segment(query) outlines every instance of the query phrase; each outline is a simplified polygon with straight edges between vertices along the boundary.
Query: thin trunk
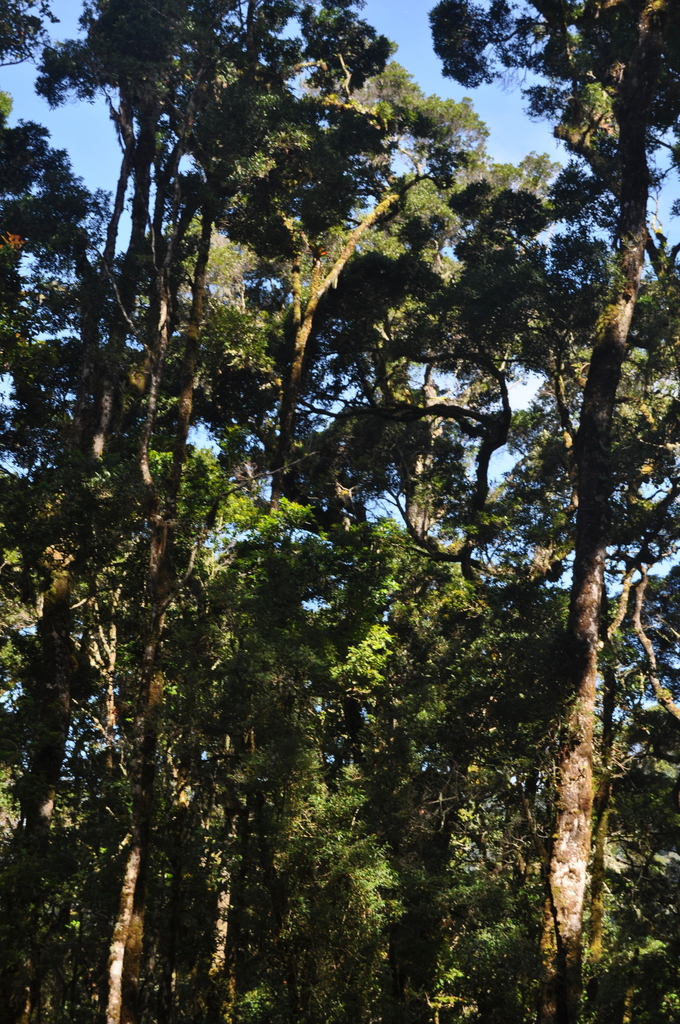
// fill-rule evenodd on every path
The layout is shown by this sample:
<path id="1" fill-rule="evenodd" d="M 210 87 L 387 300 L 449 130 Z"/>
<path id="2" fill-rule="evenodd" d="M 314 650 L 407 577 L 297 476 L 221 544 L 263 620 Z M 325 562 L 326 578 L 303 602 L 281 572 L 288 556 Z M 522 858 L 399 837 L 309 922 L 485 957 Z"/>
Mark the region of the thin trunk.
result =
<path id="1" fill-rule="evenodd" d="M 137 866 L 131 911 L 124 951 L 121 980 L 121 1024 L 136 1024 L 139 985 L 143 947 L 144 929 L 155 773 L 155 759 L 157 744 L 157 720 L 162 699 L 163 679 L 155 665 L 165 616 L 154 608 L 155 627 L 146 645 L 136 720 L 132 776 L 132 828 L 131 855 L 135 856 Z"/>
<path id="2" fill-rule="evenodd" d="M 643 267 L 647 234 L 646 217 L 649 183 L 646 147 L 647 119 L 657 80 L 661 38 L 654 22 L 654 4 L 647 4 L 639 20 L 636 51 L 623 73 L 616 109 L 620 133 L 619 147 L 621 182 L 619 235 L 621 287 L 617 298 L 606 311 L 593 350 L 584 396 L 576 447 L 578 474 L 578 506 L 573 581 L 567 639 L 572 700 L 566 712 L 559 755 L 556 819 L 548 880 L 554 909 L 555 955 L 548 968 L 540 1020 L 569 1024 L 578 1021 L 582 991 L 582 926 L 588 862 L 590 857 L 593 772 L 593 731 L 604 572 L 610 522 L 610 441 L 613 412 Z"/>
<path id="3" fill-rule="evenodd" d="M 591 878 L 589 960 L 592 972 L 588 987 L 588 996 L 591 1001 L 597 1000 L 599 967 L 602 959 L 605 912 L 604 896 L 605 890 L 605 858 L 609 819 L 612 787 L 611 763 L 614 733 L 614 716 L 616 693 L 616 676 L 609 665 L 605 671 L 602 715 L 603 721 L 601 748 L 601 777 L 594 800 L 595 828 L 595 837 Z"/>
<path id="4" fill-rule="evenodd" d="M 627 986 L 624 998 L 622 1020 L 622 1024 L 632 1024 L 633 1018 L 633 1008 L 635 992 L 634 984 L 631 979 Z"/>
<path id="5" fill-rule="evenodd" d="M 208 1021 L 230 1022 L 235 994 L 235 979 L 233 969 L 233 958 L 230 954 L 230 943 L 232 939 L 231 917 L 232 909 L 231 875 L 226 870 L 223 874 L 222 883 L 217 902 L 217 916 L 215 926 L 215 942 L 205 1000 Z"/>
<path id="6" fill-rule="evenodd" d="M 117 660 L 117 626 L 114 618 L 120 595 L 120 588 L 113 595 L 110 606 L 111 620 L 105 630 L 102 620 L 102 609 L 97 598 L 93 599 L 93 608 L 98 620 L 96 633 L 91 637 L 88 653 L 89 660 L 98 669 L 100 679 L 105 687 L 105 721 L 98 723 L 103 735 L 105 744 L 105 763 L 108 777 L 113 772 L 116 741 L 116 709 L 115 672 Z"/>
<path id="7" fill-rule="evenodd" d="M 114 680 L 114 675 L 117 653 L 117 636 L 115 624 L 111 625 L 109 639 L 110 644 L 108 661 L 104 676 L 106 680 L 106 708 L 105 731 L 106 757 L 106 767 L 109 774 L 113 772 L 114 762 L 116 719 L 116 706 Z"/>
<path id="8" fill-rule="evenodd" d="M 233 886 L 232 873 L 226 865 L 230 862 L 225 858 L 220 874 L 220 886 L 217 899 L 215 926 L 215 940 L 206 995 L 207 1020 L 228 1020 L 228 1007 L 233 1001 L 233 993 L 228 983 L 228 976 L 227 966 L 230 961 L 229 946 L 232 936 L 232 892 Z M 222 848 L 231 848 L 239 839 L 240 824 L 244 809 L 235 798 L 225 805 L 225 817 L 226 833 L 222 843 Z"/>
<path id="9" fill-rule="evenodd" d="M 526 793 L 525 785 L 517 780 L 515 787 L 519 795 L 526 823 L 529 829 L 541 867 L 541 872 L 545 883 L 546 891 L 542 906 L 541 921 L 541 933 L 539 950 L 542 967 L 541 992 L 539 1005 L 538 1024 L 553 1021 L 556 1011 L 554 987 L 551 983 L 552 974 L 551 966 L 554 961 L 556 952 L 555 945 L 554 910 L 548 883 L 550 859 L 549 850 L 538 831 L 532 809 Z"/>
<path id="10" fill-rule="evenodd" d="M 635 993 L 635 980 L 639 955 L 639 951 L 636 950 L 628 973 L 626 990 L 624 995 L 621 1022 L 621 1024 L 632 1024 Z"/>
<path id="11" fill-rule="evenodd" d="M 604 901 L 605 879 L 605 856 L 610 810 L 611 788 L 611 778 L 608 772 L 602 781 L 595 798 L 596 823 L 591 884 L 591 912 L 589 960 L 596 973 L 602 959 L 605 910 Z M 597 973 L 592 980 L 596 983 L 589 988 L 589 995 L 596 996 L 597 990 Z"/>
<path id="12" fill-rule="evenodd" d="M 133 177 L 134 185 L 131 204 L 131 233 L 120 273 L 114 276 L 112 265 L 115 252 L 109 235 L 102 265 L 102 272 L 108 279 L 114 294 L 117 311 L 106 349 L 101 355 L 94 406 L 91 446 L 92 455 L 96 459 L 101 458 L 112 431 L 119 402 L 126 338 L 135 329 L 131 317 L 135 301 L 135 283 L 138 277 L 139 263 L 144 257 L 151 185 L 151 170 L 156 152 L 156 137 L 155 126 L 158 113 L 154 105 L 140 116 L 141 123 L 138 138 L 134 139 L 132 112 L 129 103 L 121 103 L 118 124 L 125 147 L 125 153 L 119 186 L 120 194 L 123 174 Z"/>
<path id="13" fill-rule="evenodd" d="M 113 288 L 118 304 L 124 306 L 131 306 L 131 291 L 124 273 L 119 288 L 113 276 L 113 266 L 121 219 L 125 206 L 125 199 L 133 167 L 139 161 L 135 159 L 136 144 L 133 128 L 133 116 L 130 102 L 122 90 L 118 111 L 111 108 L 111 115 L 117 126 L 123 150 L 123 154 L 112 212 L 107 229 L 106 242 L 96 277 L 82 299 L 82 320 L 81 329 L 84 351 L 83 363 L 80 373 L 72 427 L 73 444 L 81 450 L 89 452 L 95 459 L 101 458 L 106 440 L 110 431 L 116 404 L 116 391 L 120 368 L 120 351 L 128 326 L 119 308 L 118 322 L 113 325 L 108 346 L 109 360 L 100 347 L 100 319 L 106 303 L 108 286 Z M 129 264 L 131 251 L 140 244 L 140 231 L 133 231 L 126 259 Z M 137 178 L 134 189 L 139 190 Z M 88 410 L 89 401 L 93 406 Z"/>
<path id="14" fill-rule="evenodd" d="M 172 878 L 169 896 L 169 910 L 164 939 L 161 948 L 164 955 L 163 973 L 158 988 L 158 997 L 157 1024 L 169 1024 L 173 1018 L 176 988 L 178 947 L 182 917 L 183 898 L 184 848 L 189 810 L 188 803 L 178 784 L 178 801 L 175 826 L 173 830 L 174 855 L 170 859 Z"/>
<path id="15" fill-rule="evenodd" d="M 109 990 L 106 1018 L 106 1024 L 119 1024 L 121 1015 L 122 997 L 122 973 L 124 953 L 132 916 L 134 892 L 139 872 L 139 849 L 137 845 L 131 848 L 127 858 L 121 891 L 118 914 L 115 923 L 108 964 Z"/>
<path id="16" fill-rule="evenodd" d="M 229 918 L 229 912 L 231 904 L 231 882 L 229 872 L 224 872 L 223 879 L 223 885 L 218 895 L 217 908 L 217 916 L 215 930 L 215 948 L 213 953 L 210 973 L 214 976 L 220 975 L 224 968 L 226 960 Z"/>
<path id="17" fill-rule="evenodd" d="M 434 460 L 433 449 L 435 438 L 442 436 L 444 420 L 433 416 L 425 418 L 429 445 L 425 452 L 417 455 L 413 463 L 405 466 L 403 476 L 403 486 L 405 494 L 405 517 L 410 529 L 422 545 L 426 547 L 433 520 L 431 495 L 427 482 L 427 473 L 431 468 Z M 425 406 L 434 405 L 438 400 L 437 391 L 431 380 L 432 365 L 428 365 L 422 388 Z"/>
<path id="18" fill-rule="evenodd" d="M 232 883 L 225 949 L 224 972 L 224 982 L 215 986 L 219 1008 L 227 1024 L 233 1022 L 235 1003 L 240 991 L 240 985 L 246 956 L 247 944 L 244 940 L 244 929 L 243 924 L 246 917 L 245 895 L 247 890 L 248 874 L 253 862 L 253 839 L 252 835 L 254 815 L 255 794 L 251 790 L 246 797 L 245 804 L 239 811 L 235 825 L 237 841 L 236 845 L 238 869 Z M 252 733 L 246 736 L 246 749 L 252 748 Z"/>
<path id="19" fill-rule="evenodd" d="M 169 300 L 166 269 L 162 267 L 158 277 L 158 338 L 153 355 L 147 417 L 140 448 L 140 467 L 149 491 L 148 519 L 152 532 L 149 557 L 148 586 L 151 602 L 149 627 L 145 644 L 135 717 L 131 775 L 132 791 L 132 817 L 131 842 L 109 961 L 109 993 L 106 1024 L 137 1024 L 137 1005 L 146 912 L 146 882 L 150 847 L 158 721 L 163 699 L 163 679 L 157 663 L 167 608 L 174 597 L 173 546 L 177 503 L 186 453 L 186 444 L 192 409 L 195 367 L 202 315 L 212 222 L 206 214 L 193 284 L 192 307 L 187 331 L 172 472 L 164 509 L 149 468 L 149 447 L 161 385 L 165 354 L 169 340 Z"/>
<path id="20" fill-rule="evenodd" d="M 647 656 L 649 667 L 649 676 L 653 690 L 658 702 L 668 713 L 676 727 L 680 724 L 680 707 L 673 699 L 671 693 L 662 686 L 658 676 L 657 660 L 653 645 L 645 631 L 642 622 L 642 613 L 648 578 L 646 568 L 641 569 L 641 577 L 635 588 L 635 598 L 633 616 L 633 623 L 636 634 Z"/>
<path id="21" fill-rule="evenodd" d="M 148 632 L 145 640 L 134 726 L 131 771 L 132 809 L 131 842 L 109 961 L 109 995 L 107 1009 L 107 1024 L 135 1024 L 137 1017 L 137 998 L 143 941 L 147 874 L 157 739 L 156 719 L 162 697 L 162 678 L 155 667 L 172 581 L 171 549 L 172 528 L 161 514 L 160 498 L 149 467 L 149 447 L 160 390 L 165 355 L 169 339 L 167 277 L 161 270 L 157 278 L 158 332 L 151 359 L 151 370 L 147 412 L 140 448 L 140 469 L 149 493 L 147 520 L 151 528 L 148 587 L 151 603 Z"/>

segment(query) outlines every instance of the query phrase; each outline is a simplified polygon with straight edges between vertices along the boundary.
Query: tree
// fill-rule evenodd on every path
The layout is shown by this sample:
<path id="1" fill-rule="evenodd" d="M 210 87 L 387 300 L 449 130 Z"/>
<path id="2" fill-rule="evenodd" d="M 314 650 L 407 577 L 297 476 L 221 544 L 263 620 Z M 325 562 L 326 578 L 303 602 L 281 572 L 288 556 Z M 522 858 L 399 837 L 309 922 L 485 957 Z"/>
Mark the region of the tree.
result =
<path id="1" fill-rule="evenodd" d="M 622 369 L 630 350 L 631 330 L 648 248 L 647 208 L 654 172 L 649 162 L 675 117 L 671 86 L 677 64 L 677 15 L 668 4 L 651 4 L 528 5 L 516 14 L 502 1 L 485 7 L 444 0 L 431 13 L 436 50 L 444 60 L 444 71 L 467 85 L 491 79 L 493 66 L 484 56 L 488 50 L 506 67 L 525 66 L 544 78 L 545 84 L 530 86 L 527 92 L 533 113 L 554 118 L 555 133 L 580 160 L 566 171 L 564 181 L 580 175 L 583 186 L 609 205 L 608 218 L 616 264 L 610 299 L 592 333 L 592 348 L 575 446 L 578 506 L 570 616 L 566 636 L 570 694 L 559 764 L 560 780 L 548 883 L 554 918 L 554 943 L 548 959 L 540 1020 L 577 1020 L 581 995 L 581 943 L 584 901 L 591 835 L 593 729 L 606 550 L 611 541 L 611 498 L 612 494 L 611 429 Z"/>

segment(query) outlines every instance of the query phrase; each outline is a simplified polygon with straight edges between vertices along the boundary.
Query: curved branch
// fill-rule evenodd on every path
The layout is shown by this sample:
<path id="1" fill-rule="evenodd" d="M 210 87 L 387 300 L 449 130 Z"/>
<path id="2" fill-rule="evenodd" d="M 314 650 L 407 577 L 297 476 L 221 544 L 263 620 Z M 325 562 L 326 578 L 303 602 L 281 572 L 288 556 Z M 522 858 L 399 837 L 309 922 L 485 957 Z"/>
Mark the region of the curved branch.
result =
<path id="1" fill-rule="evenodd" d="M 680 729 L 680 707 L 676 704 L 668 690 L 661 685 L 657 672 L 657 662 L 653 644 L 645 632 L 642 623 L 641 616 L 648 579 L 646 567 L 641 572 L 641 578 L 636 587 L 635 605 L 633 615 L 633 622 L 635 631 L 646 654 L 649 664 L 649 676 L 655 696 L 659 704 L 667 711 Z"/>
<path id="2" fill-rule="evenodd" d="M 628 607 L 629 597 L 635 568 L 633 567 L 626 571 L 623 578 L 622 591 L 618 602 L 615 616 L 607 630 L 607 638 L 610 642 L 620 627 L 625 617 Z"/>

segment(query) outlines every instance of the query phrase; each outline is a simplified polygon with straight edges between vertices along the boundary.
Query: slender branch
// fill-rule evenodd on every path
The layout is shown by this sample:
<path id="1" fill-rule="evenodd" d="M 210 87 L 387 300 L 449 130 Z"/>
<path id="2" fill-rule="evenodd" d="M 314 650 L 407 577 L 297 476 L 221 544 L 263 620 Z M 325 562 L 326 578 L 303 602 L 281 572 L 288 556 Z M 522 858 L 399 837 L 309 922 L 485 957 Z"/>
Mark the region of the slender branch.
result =
<path id="1" fill-rule="evenodd" d="M 632 580 L 635 570 L 634 566 L 627 570 L 623 577 L 622 592 L 619 599 L 615 616 L 607 630 L 607 638 L 610 642 L 620 627 L 625 617 L 628 607 L 629 597 L 632 584 Z"/>
<path id="2" fill-rule="evenodd" d="M 653 645 L 643 628 L 641 616 L 648 579 L 646 566 L 641 571 L 641 580 L 637 583 L 633 619 L 634 629 L 646 653 L 649 665 L 649 677 L 657 700 L 680 727 L 680 708 L 674 701 L 669 691 L 661 685 L 657 672 L 657 661 Z"/>
<path id="3" fill-rule="evenodd" d="M 105 254 L 101 255 L 103 269 L 110 281 L 116 302 L 120 312 L 134 337 L 136 337 L 137 331 L 137 327 L 131 319 L 127 312 L 121 298 L 117 283 L 110 268 L 106 259 Z"/>

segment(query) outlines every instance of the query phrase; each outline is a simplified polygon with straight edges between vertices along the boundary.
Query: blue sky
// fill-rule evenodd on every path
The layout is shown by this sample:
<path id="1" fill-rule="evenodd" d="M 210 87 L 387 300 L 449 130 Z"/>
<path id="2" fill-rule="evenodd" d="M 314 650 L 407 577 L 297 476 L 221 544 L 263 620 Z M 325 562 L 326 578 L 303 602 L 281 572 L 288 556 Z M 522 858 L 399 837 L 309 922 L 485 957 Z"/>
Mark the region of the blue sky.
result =
<path id="1" fill-rule="evenodd" d="M 525 115 L 519 88 L 505 89 L 497 85 L 466 91 L 440 74 L 440 62 L 433 52 L 427 14 L 436 0 L 427 0 L 423 3 L 400 0 L 368 0 L 363 11 L 366 20 L 398 44 L 397 60 L 408 69 L 425 92 L 458 99 L 467 94 L 472 96 L 475 107 L 490 129 L 489 150 L 494 159 L 503 162 L 517 162 L 530 151 L 546 152 L 554 159 L 560 159 L 559 148 L 547 124 L 532 123 Z M 49 127 L 54 145 L 67 150 L 76 173 L 82 176 L 90 188 L 114 189 L 120 158 L 117 143 L 103 103 L 71 103 L 53 111 L 33 92 L 35 69 L 28 64 L 16 67 L 0 68 L 0 88 L 12 94 L 14 102 L 12 121 L 22 118 L 34 120 Z M 65 39 L 77 35 L 77 21 L 81 7 L 79 0 L 53 0 L 52 9 L 61 21 L 50 30 L 54 39 Z"/>
<path id="2" fill-rule="evenodd" d="M 433 50 L 428 15 L 436 0 L 409 2 L 402 0 L 367 0 L 363 13 L 366 20 L 398 44 L 399 48 L 394 58 L 410 72 L 425 92 L 460 100 L 465 94 L 472 97 L 475 108 L 490 129 L 489 152 L 498 162 L 518 162 L 530 151 L 547 152 L 553 161 L 560 158 L 560 146 L 553 137 L 549 124 L 531 122 L 523 112 L 523 103 L 519 87 L 505 89 L 499 84 L 467 90 L 441 75 L 441 65 Z"/>

